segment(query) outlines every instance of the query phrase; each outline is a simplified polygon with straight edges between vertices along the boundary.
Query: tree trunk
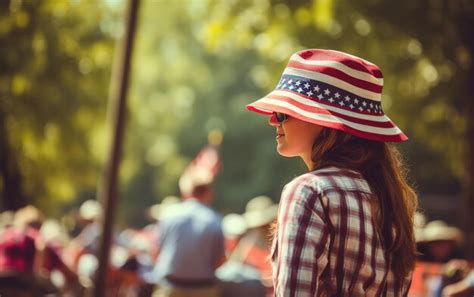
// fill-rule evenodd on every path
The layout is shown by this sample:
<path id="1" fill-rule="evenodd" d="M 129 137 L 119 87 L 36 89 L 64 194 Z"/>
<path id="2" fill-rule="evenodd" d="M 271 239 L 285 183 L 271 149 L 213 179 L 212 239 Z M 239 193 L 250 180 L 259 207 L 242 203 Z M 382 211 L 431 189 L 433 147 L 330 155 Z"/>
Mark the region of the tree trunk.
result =
<path id="1" fill-rule="evenodd" d="M 8 136 L 8 131 L 6 127 L 6 114 L 3 109 L 0 100 L 0 176 L 1 174 L 0 188 L 1 210 L 15 210 L 26 205 L 27 202 L 22 190 L 22 180 L 17 160 L 14 154 L 11 153 Z"/>
<path id="2" fill-rule="evenodd" d="M 469 259 L 474 260 L 474 217 L 472 213 L 474 209 L 474 83 L 474 36 L 471 29 L 474 28 L 474 4 L 466 4 L 461 18 L 460 27 L 462 37 L 465 45 L 468 49 L 471 56 L 468 75 L 466 81 L 466 99 L 465 97 L 466 138 L 465 153 L 466 161 L 464 185 L 465 192 L 462 207 L 464 227 L 466 255 Z"/>
<path id="3" fill-rule="evenodd" d="M 467 111 L 466 118 L 466 159 L 465 192 L 465 200 L 463 204 L 464 230 L 466 238 L 465 244 L 467 255 L 471 260 L 474 259 L 474 217 L 472 213 L 474 209 L 474 101 L 474 97 L 472 97 L 474 93 L 474 87 L 471 83 L 469 95 L 471 93 L 471 98 L 469 98 L 466 110 Z M 469 82 L 474 82 L 474 67 L 471 67 Z"/>

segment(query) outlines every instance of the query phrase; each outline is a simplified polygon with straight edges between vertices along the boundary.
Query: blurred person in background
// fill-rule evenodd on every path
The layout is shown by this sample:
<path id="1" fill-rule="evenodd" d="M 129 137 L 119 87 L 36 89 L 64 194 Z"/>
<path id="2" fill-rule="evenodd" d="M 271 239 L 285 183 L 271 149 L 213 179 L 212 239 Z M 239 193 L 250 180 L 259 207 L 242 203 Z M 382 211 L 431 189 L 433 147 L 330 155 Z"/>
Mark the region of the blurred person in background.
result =
<path id="1" fill-rule="evenodd" d="M 219 291 L 215 271 L 225 261 L 224 242 L 220 216 L 208 206 L 214 200 L 213 185 L 213 175 L 207 170 L 197 167 L 191 170 L 187 170 L 180 179 L 179 184 L 183 199 L 181 203 L 167 207 L 166 212 L 160 215 L 159 232 L 159 253 L 154 271 L 156 275 L 159 285 L 153 296 L 158 297 L 173 296 L 206 296 L 211 297 L 220 295 Z"/>
<path id="2" fill-rule="evenodd" d="M 64 225 L 61 224 L 58 220 L 54 219 L 47 219 L 41 224 L 40 233 L 45 240 L 57 246 L 57 250 L 62 250 L 68 243 L 70 239 L 67 230 Z"/>
<path id="3" fill-rule="evenodd" d="M 444 285 L 441 292 L 440 296 L 447 297 L 470 297 L 474 296 L 474 270 L 470 263 L 464 260 L 452 260 L 446 264 L 444 275 Z"/>
<path id="4" fill-rule="evenodd" d="M 281 198 L 276 231 L 272 249 L 273 278 L 276 296 L 407 296 L 416 257 L 416 250 L 413 226 L 413 218 L 417 205 L 416 194 L 406 181 L 406 172 L 397 149 L 387 142 L 398 142 L 407 140 L 406 135 L 382 112 L 381 99 L 384 76 L 376 65 L 361 58 L 338 51 L 315 49 L 307 49 L 293 54 L 275 90 L 266 96 L 246 106 L 249 110 L 269 115 L 269 124 L 276 128 L 277 151 L 280 155 L 288 157 L 301 157 L 309 172 L 297 177 L 284 187 Z"/>
<path id="5" fill-rule="evenodd" d="M 166 196 L 161 202 L 153 205 L 145 211 L 145 215 L 151 223 L 140 229 L 128 228 L 122 231 L 119 236 L 119 242 L 125 249 L 127 254 L 121 258 L 123 263 L 117 266 L 121 272 L 134 273 L 137 277 L 135 286 L 139 296 L 150 296 L 154 288 L 154 284 L 149 282 L 149 277 L 153 274 L 153 270 L 159 251 L 158 247 L 159 235 L 159 223 L 161 214 L 166 212 L 166 208 L 180 202 L 179 198 L 175 196 Z"/>
<path id="6" fill-rule="evenodd" d="M 83 280 L 91 280 L 98 266 L 98 260 L 96 256 L 99 246 L 101 233 L 102 223 L 101 224 L 103 211 L 102 206 L 97 200 L 89 199 L 82 203 L 78 212 L 80 224 L 82 227 L 78 235 L 71 240 L 64 252 L 68 262 L 68 265 L 81 276 Z"/>
<path id="7" fill-rule="evenodd" d="M 257 267 L 245 263 L 242 256 L 241 239 L 246 236 L 247 228 L 247 223 L 242 215 L 232 213 L 224 216 L 222 224 L 225 238 L 225 246 L 227 259 L 225 263 L 216 270 L 216 274 L 220 281 L 221 296 L 230 297 L 239 297 L 243 296 L 252 297 L 265 297 L 265 288 L 262 282 L 262 277 L 260 272 Z"/>
<path id="8" fill-rule="evenodd" d="M 459 228 L 447 225 L 446 223 L 440 220 L 436 220 L 428 223 L 422 230 L 417 242 L 419 243 L 421 255 L 420 256 L 420 260 L 430 262 L 445 263 L 452 259 L 459 258 L 457 259 L 463 258 L 461 246 L 463 238 L 462 232 Z"/>
<path id="9" fill-rule="evenodd" d="M 91 199 L 86 201 L 80 206 L 79 211 L 79 216 L 82 221 L 83 227 L 81 231 L 73 240 L 76 242 L 89 253 L 95 253 L 98 249 L 100 241 L 103 211 L 102 205 L 97 200 Z"/>
<path id="10" fill-rule="evenodd" d="M 0 231 L 1 231 L 8 227 L 12 225 L 14 216 L 14 212 L 12 211 L 4 211 L 0 213 Z"/>
<path id="11" fill-rule="evenodd" d="M 43 214 L 35 207 L 30 205 L 16 211 L 13 220 L 13 224 L 5 228 L 0 234 L 0 271 L 2 274 L 7 273 L 18 273 L 19 276 L 30 276 L 33 280 L 37 277 L 50 280 L 53 271 L 57 271 L 61 273 L 63 282 L 55 283 L 64 289 L 79 288 L 78 279 L 76 275 L 63 261 L 60 255 L 60 247 L 58 239 L 51 228 L 51 222 L 46 225 L 42 229 L 43 219 Z M 21 287 L 17 289 L 26 289 Z M 50 233 L 45 236 L 46 232 Z"/>
<path id="12" fill-rule="evenodd" d="M 465 269 L 461 269 L 459 263 L 464 263 L 461 246 L 463 236 L 462 231 L 455 227 L 449 226 L 444 222 L 440 220 L 435 220 L 426 224 L 426 218 L 420 223 L 419 217 L 415 222 L 415 231 L 418 253 L 419 251 L 418 260 L 413 275 L 413 281 L 410 290 L 410 296 L 441 296 L 441 292 L 444 287 L 455 283 L 459 281 L 467 274 Z"/>
<path id="13" fill-rule="evenodd" d="M 218 269 L 218 276 L 225 282 L 224 287 L 224 292 L 225 296 L 273 296 L 272 271 L 271 265 L 269 260 L 270 252 L 270 238 L 271 234 L 270 229 L 276 218 L 278 206 L 267 196 L 257 196 L 249 201 L 246 206 L 246 212 L 241 216 L 234 215 L 233 217 L 226 216 L 223 223 L 224 229 L 224 234 L 231 232 L 225 230 L 237 229 L 237 226 L 245 226 L 245 233 L 239 232 L 238 239 L 228 254 L 228 260 L 225 265 Z"/>
<path id="14" fill-rule="evenodd" d="M 417 210 L 414 217 L 414 231 L 416 243 L 417 255 L 417 259 L 416 263 L 415 268 L 412 275 L 412 283 L 409 290 L 409 296 L 416 297 L 426 296 L 430 281 L 428 280 L 432 277 L 431 274 L 439 275 L 440 267 L 434 267 L 425 262 L 421 259 L 425 252 L 423 242 L 423 235 L 424 229 L 426 225 L 427 219 L 425 215 Z"/>
<path id="15" fill-rule="evenodd" d="M 223 232 L 225 240 L 225 252 L 228 259 L 238 245 L 241 239 L 245 234 L 247 230 L 247 225 L 242 215 L 234 213 L 231 213 L 224 216 L 222 223 Z"/>
<path id="16" fill-rule="evenodd" d="M 263 283 L 268 289 L 268 296 L 273 296 L 272 269 L 271 264 L 269 260 L 271 248 L 271 228 L 277 217 L 278 205 L 273 203 L 273 201 L 268 196 L 257 196 L 249 201 L 246 206 L 246 210 L 243 215 L 248 226 L 248 230 L 241 240 L 239 245 L 240 255 L 243 262 L 259 269 Z"/>
<path id="17" fill-rule="evenodd" d="M 161 202 L 153 205 L 146 210 L 146 217 L 152 222 L 147 225 L 141 230 L 141 234 L 152 243 L 150 254 L 152 261 L 155 262 L 159 252 L 158 247 L 156 244 L 159 239 L 159 229 L 160 219 L 162 214 L 166 213 L 166 208 L 182 201 L 178 197 L 170 195 L 163 198 Z"/>

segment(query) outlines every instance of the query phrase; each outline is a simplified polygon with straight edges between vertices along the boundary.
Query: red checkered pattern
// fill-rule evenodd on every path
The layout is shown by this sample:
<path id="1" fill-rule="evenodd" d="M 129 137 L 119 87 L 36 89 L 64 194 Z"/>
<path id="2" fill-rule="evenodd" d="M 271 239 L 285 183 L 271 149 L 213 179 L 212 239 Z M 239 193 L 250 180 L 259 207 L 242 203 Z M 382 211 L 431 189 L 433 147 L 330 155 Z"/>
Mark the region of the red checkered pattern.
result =
<path id="1" fill-rule="evenodd" d="M 8 228 L 0 232 L 0 272 L 12 271 L 29 273 L 33 273 L 35 257 L 37 253 L 35 241 L 39 235 L 38 232 L 30 228 L 25 229 L 13 227 L 8 227 Z M 48 271 L 58 267 L 61 263 L 61 259 L 53 246 L 49 243 L 47 243 L 44 253 L 44 258 L 41 266 Z"/>
<path id="2" fill-rule="evenodd" d="M 0 236 L 0 271 L 10 271 L 29 272 L 33 272 L 33 265 L 36 249 L 34 239 L 30 236 L 26 235 L 22 230 L 11 227 L 2 232 Z"/>
<path id="3" fill-rule="evenodd" d="M 272 253 L 273 276 L 276 296 L 405 296 L 410 285 L 411 277 L 395 282 L 390 261 L 400 261 L 404 259 L 393 259 L 385 250 L 373 223 L 374 218 L 371 212 L 371 205 L 376 200 L 367 183 L 358 172 L 331 167 L 301 175 L 285 186 L 281 198 L 277 231 L 273 242 Z"/>

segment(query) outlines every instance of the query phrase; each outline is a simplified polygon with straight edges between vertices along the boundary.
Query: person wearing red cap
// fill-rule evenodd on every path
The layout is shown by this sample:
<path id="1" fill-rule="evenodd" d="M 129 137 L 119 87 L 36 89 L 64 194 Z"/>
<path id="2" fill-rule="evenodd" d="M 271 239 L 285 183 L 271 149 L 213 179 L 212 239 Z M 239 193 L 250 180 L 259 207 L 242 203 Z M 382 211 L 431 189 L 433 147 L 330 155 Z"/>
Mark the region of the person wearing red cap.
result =
<path id="1" fill-rule="evenodd" d="M 276 228 L 271 255 L 275 296 L 406 296 L 409 288 L 416 255 L 413 218 L 417 205 L 417 196 L 406 180 L 406 170 L 401 161 L 401 156 L 391 142 L 400 142 L 409 139 L 383 112 L 381 102 L 383 83 L 382 73 L 376 65 L 361 58 L 334 50 L 308 49 L 293 54 L 275 90 L 266 96 L 248 105 L 249 110 L 269 115 L 269 124 L 276 128 L 277 150 L 281 156 L 302 158 L 309 172 L 297 177 L 285 186 L 282 192 Z"/>

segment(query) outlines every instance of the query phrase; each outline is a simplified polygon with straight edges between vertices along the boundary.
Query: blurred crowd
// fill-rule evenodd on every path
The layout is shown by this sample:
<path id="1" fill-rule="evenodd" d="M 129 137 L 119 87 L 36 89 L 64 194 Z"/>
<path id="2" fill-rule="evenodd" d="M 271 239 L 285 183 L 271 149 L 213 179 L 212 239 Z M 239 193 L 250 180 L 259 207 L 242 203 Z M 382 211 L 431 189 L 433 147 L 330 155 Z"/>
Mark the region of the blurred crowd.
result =
<path id="1" fill-rule="evenodd" d="M 223 216 L 212 210 L 209 205 L 214 199 L 211 182 L 199 177 L 181 181 L 182 197 L 169 196 L 147 209 L 145 214 L 149 221 L 148 225 L 140 229 L 129 228 L 114 232 L 107 286 L 107 296 L 273 296 L 270 264 L 269 260 L 272 229 L 277 213 L 277 205 L 267 196 L 258 196 L 249 201 L 243 214 L 230 213 Z M 91 296 L 94 279 L 98 266 L 97 253 L 102 230 L 103 208 L 97 200 L 87 200 L 78 208 L 74 223 L 45 218 L 38 209 L 30 205 L 13 212 L 7 211 L 0 214 L 0 295 L 5 296 Z M 415 218 L 417 246 L 419 253 L 419 260 L 413 273 L 413 280 L 409 296 L 474 296 L 474 275 L 472 264 L 465 260 L 462 251 L 463 234 L 459 229 L 438 220 L 427 222 L 425 216 L 419 213 Z"/>
<path id="2" fill-rule="evenodd" d="M 189 173 L 180 180 L 181 197 L 169 196 L 162 199 L 160 203 L 150 206 L 144 213 L 150 223 L 141 229 L 128 228 L 114 231 L 106 289 L 108 296 L 273 296 L 270 261 L 271 229 L 277 214 L 277 205 L 269 197 L 261 196 L 250 199 L 243 214 L 230 213 L 223 216 L 210 207 L 214 199 L 212 181 L 214 176 L 201 172 Z M 38 209 L 30 205 L 14 212 L 4 211 L 0 217 L 0 296 L 92 296 L 94 282 L 99 263 L 97 256 L 102 233 L 103 209 L 98 200 L 92 199 L 84 202 L 77 211 L 74 219 L 60 220 L 46 219 Z"/>
<path id="3" fill-rule="evenodd" d="M 277 213 L 277 205 L 268 196 L 258 196 L 249 201 L 243 214 L 230 213 L 222 217 L 208 206 L 214 199 L 211 184 L 195 182 L 187 193 L 183 190 L 183 197 L 168 196 L 145 211 L 150 224 L 140 229 L 129 228 L 114 232 L 114 237 L 107 283 L 107 296 L 273 296 L 270 264 L 269 260 L 272 229 Z M 98 266 L 97 254 L 101 234 L 103 210 L 99 202 L 89 199 L 80 206 L 74 223 L 45 218 L 39 210 L 31 205 L 13 212 L 6 211 L 0 214 L 0 295 L 5 296 L 91 296 L 94 279 Z M 417 245 L 419 255 L 409 296 L 474 296 L 474 275 L 472 264 L 465 260 L 462 253 L 463 234 L 459 229 L 438 220 L 427 222 L 425 217 L 418 213 L 415 220 Z"/>
<path id="4" fill-rule="evenodd" d="M 243 214 L 229 213 L 220 218 L 209 206 L 213 199 L 212 185 L 208 184 L 194 184 L 192 189 L 181 198 L 169 196 L 145 211 L 150 224 L 140 229 L 128 228 L 114 234 L 107 287 L 107 296 L 273 296 L 271 273 L 271 267 L 269 262 L 272 227 L 276 219 L 277 205 L 268 196 L 258 196 L 249 201 Z M 101 234 L 103 209 L 97 200 L 87 200 L 79 207 L 74 223 L 45 218 L 38 209 L 31 205 L 13 212 L 7 211 L 0 214 L 0 295 L 5 296 L 91 296 L 95 273 L 98 267 L 97 253 Z M 425 217 L 418 213 L 415 219 L 417 246 L 419 255 L 409 296 L 474 296 L 474 273 L 471 262 L 464 260 L 462 250 L 463 234 L 459 229 L 438 220 L 427 222 Z M 180 294 L 172 294 L 173 288 L 184 289 Z M 209 231 L 213 223 L 215 223 L 215 231 Z M 197 259 L 206 259 L 201 264 Z M 195 291 L 191 295 L 184 291 Z M 211 220 L 213 212 L 216 220 Z M 205 262 L 211 263 L 208 268 Z"/>
<path id="5" fill-rule="evenodd" d="M 213 183 L 220 165 L 216 149 L 204 148 L 179 179 L 180 197 L 170 196 L 162 198 L 160 203 L 150 206 L 144 214 L 149 223 L 141 229 L 129 228 L 113 231 L 113 239 L 107 276 L 106 296 L 146 297 L 215 297 L 262 297 L 273 296 L 272 269 L 269 261 L 272 253 L 271 240 L 274 234 L 278 205 L 268 196 L 258 196 L 249 200 L 243 213 L 220 214 L 211 208 L 214 198 Z M 95 199 L 85 201 L 72 215 L 63 220 L 47 219 L 35 206 L 29 205 L 14 212 L 6 211 L 0 214 L 0 296 L 92 296 L 94 283 L 99 263 L 97 256 L 101 239 L 104 211 L 102 205 Z M 415 220 L 415 233 L 419 255 L 414 272 L 409 296 L 474 296 L 474 278 L 473 265 L 465 259 L 462 252 L 463 234 L 459 229 L 437 220 L 428 221 L 423 214 L 417 213 Z"/>
<path id="6" fill-rule="evenodd" d="M 466 261 L 463 251 L 463 240 L 464 236 L 461 230 L 454 226 L 449 226 L 446 222 L 439 220 L 433 220 L 428 222 L 426 217 L 421 213 L 416 213 L 415 220 L 415 234 L 419 256 L 413 275 L 412 285 L 410 289 L 409 296 L 415 297 L 422 296 L 447 296 L 470 297 L 474 296 L 474 277 L 473 262 Z"/>

